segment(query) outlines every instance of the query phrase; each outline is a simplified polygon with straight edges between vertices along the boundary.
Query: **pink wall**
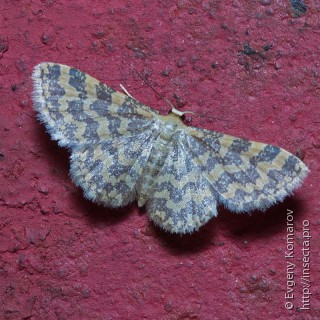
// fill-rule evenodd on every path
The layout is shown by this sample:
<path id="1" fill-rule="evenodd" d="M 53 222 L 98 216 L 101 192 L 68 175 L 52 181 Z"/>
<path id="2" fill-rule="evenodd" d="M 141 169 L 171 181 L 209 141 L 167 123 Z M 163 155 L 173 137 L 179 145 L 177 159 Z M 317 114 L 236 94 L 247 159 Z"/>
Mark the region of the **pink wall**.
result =
<path id="1" fill-rule="evenodd" d="M 0 319 L 163 319 L 167 320 L 210 319 L 320 319 L 319 292 L 319 198 L 320 98 L 319 2 L 309 0 L 306 12 L 296 5 L 296 12 L 290 1 L 153 1 L 83 1 L 28 1 L 0 1 L 0 285 Z M 43 126 L 36 120 L 31 101 L 32 85 L 30 75 L 34 66 L 43 60 L 64 63 L 85 71 L 118 90 L 120 82 L 139 100 L 165 113 L 170 108 L 150 90 L 132 70 L 137 69 L 159 92 L 176 105 L 183 105 L 182 111 L 188 110 L 207 115 L 203 117 L 192 116 L 192 125 L 280 146 L 297 155 L 309 166 L 311 173 L 301 188 L 291 197 L 263 213 L 237 215 L 219 206 L 219 216 L 193 235 L 183 236 L 170 235 L 155 227 L 149 222 L 144 210 L 133 205 L 119 210 L 104 209 L 84 199 L 81 190 L 75 187 L 68 176 L 69 165 L 68 152 L 51 141 Z M 311 291 L 310 310 L 300 310 L 303 288 L 301 277 L 303 270 L 303 221 L 309 221 L 311 233 Z M 293 210 L 294 236 L 294 258 L 286 258 L 287 244 L 287 210 Z M 287 279 L 293 274 L 295 278 L 294 299 L 286 299 Z M 288 261 L 295 264 L 294 274 L 287 270 Z M 292 302 L 293 309 L 287 310 L 285 305 Z"/>

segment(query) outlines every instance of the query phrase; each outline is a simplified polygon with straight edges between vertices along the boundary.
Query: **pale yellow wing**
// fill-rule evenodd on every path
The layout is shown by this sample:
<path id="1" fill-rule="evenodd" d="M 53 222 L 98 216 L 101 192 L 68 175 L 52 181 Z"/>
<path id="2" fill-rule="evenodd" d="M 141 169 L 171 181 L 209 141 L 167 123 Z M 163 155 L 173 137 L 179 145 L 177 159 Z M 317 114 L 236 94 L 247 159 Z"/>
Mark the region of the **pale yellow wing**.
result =
<path id="1" fill-rule="evenodd" d="M 188 127 L 187 132 L 186 146 L 194 162 L 198 164 L 199 169 L 204 177 L 208 180 L 219 195 L 218 201 L 231 210 L 237 212 L 245 212 L 257 209 L 264 210 L 292 193 L 295 188 L 299 187 L 309 171 L 307 167 L 300 159 L 283 149 L 272 145 L 247 140 L 203 129 Z"/>
<path id="2" fill-rule="evenodd" d="M 183 234 L 192 232 L 198 229 L 211 218 L 217 215 L 218 195 L 211 182 L 204 176 L 201 168 L 198 163 L 193 160 L 194 155 L 187 149 L 185 132 L 181 131 L 176 133 L 172 138 L 171 145 L 171 151 L 167 156 L 154 183 L 149 191 L 149 198 L 147 202 L 147 209 L 150 219 L 157 225 L 170 232 Z"/>
<path id="3" fill-rule="evenodd" d="M 92 144 L 97 143 L 120 136 L 132 136 L 141 132 L 149 130 L 154 126 L 154 119 L 158 114 L 158 112 L 121 93 L 116 91 L 83 72 L 79 70 L 65 65 L 53 63 L 41 63 L 34 68 L 33 76 L 34 84 L 34 95 L 33 93 L 34 106 L 38 113 L 40 121 L 44 123 L 53 140 L 58 140 L 59 145 L 71 148 L 78 145 L 87 143 Z"/>
<path id="4" fill-rule="evenodd" d="M 114 90 L 83 72 L 71 67 L 54 63 L 41 63 L 35 67 L 33 74 L 34 86 L 34 106 L 38 113 L 39 119 L 44 123 L 52 138 L 58 141 L 60 145 L 68 147 L 71 152 L 71 176 L 76 185 L 81 186 L 87 198 L 101 204 L 111 207 L 123 206 L 136 199 L 136 185 L 141 176 L 144 165 L 148 161 L 153 142 L 158 134 L 157 129 L 159 121 L 157 112 L 133 99 Z"/>
<path id="5" fill-rule="evenodd" d="M 309 170 L 303 162 L 288 152 L 275 146 L 246 140 L 203 129 L 184 126 L 173 135 L 169 152 L 150 191 L 150 195 L 147 205 L 149 216 L 155 223 L 169 232 L 178 233 L 190 233 L 202 226 L 212 217 L 217 215 L 217 205 L 222 204 L 232 211 L 239 212 L 248 212 L 256 209 L 264 210 L 292 193 L 302 182 Z"/>

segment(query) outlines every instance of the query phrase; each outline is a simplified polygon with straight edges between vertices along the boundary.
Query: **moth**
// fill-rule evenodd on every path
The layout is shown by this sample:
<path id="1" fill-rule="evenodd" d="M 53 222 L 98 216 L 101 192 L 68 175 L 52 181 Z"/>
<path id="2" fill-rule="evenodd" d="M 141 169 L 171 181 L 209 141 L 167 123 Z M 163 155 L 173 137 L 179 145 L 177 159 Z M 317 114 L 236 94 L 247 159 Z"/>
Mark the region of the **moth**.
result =
<path id="1" fill-rule="evenodd" d="M 256 209 L 265 210 L 292 193 L 295 188 L 299 187 L 309 171 L 306 165 L 295 156 L 276 146 L 247 140 L 208 130 L 185 125 L 178 115 L 171 113 L 164 116 L 151 108 L 111 88 L 85 73 L 74 68 L 61 64 L 45 62 L 35 66 L 32 77 L 34 82 L 33 102 L 40 121 L 44 123 L 53 140 L 57 140 L 60 146 L 69 148 L 71 155 L 71 177 L 75 184 L 83 189 L 85 197 L 107 207 L 122 207 L 136 200 L 139 207 L 146 205 L 149 218 L 157 225 L 169 232 L 183 234 L 197 230 L 211 218 L 217 216 L 217 207 L 220 203 L 230 210 L 236 212 L 249 212 Z"/>

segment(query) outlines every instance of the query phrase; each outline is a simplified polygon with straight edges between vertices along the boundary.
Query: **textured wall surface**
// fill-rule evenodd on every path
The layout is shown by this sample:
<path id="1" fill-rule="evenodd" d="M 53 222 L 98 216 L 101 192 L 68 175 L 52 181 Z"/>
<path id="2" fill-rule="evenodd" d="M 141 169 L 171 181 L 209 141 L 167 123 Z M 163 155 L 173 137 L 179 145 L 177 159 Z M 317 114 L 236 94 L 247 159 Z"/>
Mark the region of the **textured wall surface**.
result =
<path id="1" fill-rule="evenodd" d="M 253 1 L 149 0 L 107 1 L 1 0 L 0 6 L 0 319 L 164 319 L 168 320 L 211 319 L 320 319 L 319 251 L 320 205 L 319 195 L 320 113 L 320 51 L 319 42 L 320 22 L 318 1 Z M 120 82 L 139 100 L 164 113 L 170 109 L 133 71 L 138 70 L 164 96 L 183 111 L 191 110 L 205 116 L 188 116 L 192 125 L 280 146 L 297 155 L 309 166 L 311 173 L 303 185 L 293 196 L 263 213 L 236 215 L 219 206 L 219 216 L 193 235 L 177 236 L 167 234 L 150 223 L 143 209 L 138 209 L 136 204 L 116 210 L 102 208 L 84 199 L 81 191 L 70 182 L 68 151 L 51 141 L 43 126 L 37 122 L 31 99 L 32 85 L 30 75 L 34 66 L 43 60 L 64 63 L 85 71 L 118 90 Z M 308 291 L 300 278 L 308 268 L 302 260 L 306 241 L 310 239 L 310 310 L 303 310 L 303 290 Z M 291 209 L 293 213 L 294 230 L 287 229 Z M 292 288 L 294 299 L 284 297 Z M 295 238 L 290 242 L 287 234 L 292 231 Z M 288 269 L 289 262 L 295 263 L 295 270 Z M 307 238 L 306 228 L 310 230 L 312 238 Z M 289 281 L 294 276 L 295 286 Z"/>

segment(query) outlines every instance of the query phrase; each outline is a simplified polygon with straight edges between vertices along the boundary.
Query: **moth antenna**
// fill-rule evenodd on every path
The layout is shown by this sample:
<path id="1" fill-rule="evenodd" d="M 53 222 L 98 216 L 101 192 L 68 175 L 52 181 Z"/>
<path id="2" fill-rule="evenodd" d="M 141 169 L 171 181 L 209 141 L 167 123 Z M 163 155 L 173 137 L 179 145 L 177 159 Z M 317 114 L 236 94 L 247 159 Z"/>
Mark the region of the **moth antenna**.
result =
<path id="1" fill-rule="evenodd" d="M 147 79 L 145 79 L 135 68 L 134 70 L 141 79 L 155 92 L 158 96 L 159 97 L 165 101 L 169 104 L 171 108 L 171 112 L 172 112 L 178 115 L 179 111 L 175 109 L 171 102 L 163 96 L 157 91 L 156 90 L 150 83 Z M 173 110 L 176 110 L 178 113 L 173 112 Z"/>
<path id="2" fill-rule="evenodd" d="M 200 117 L 204 117 L 208 118 L 208 115 L 200 114 L 190 111 L 181 111 L 175 108 L 171 102 L 163 96 L 151 85 L 149 81 L 142 76 L 135 68 L 134 70 L 141 79 L 155 92 L 158 96 L 169 104 L 171 108 L 170 112 L 176 115 L 181 117 L 186 114 L 193 114 Z M 218 118 L 217 118 L 209 116 L 210 119 L 223 120 Z M 126 92 L 122 87 L 122 85 L 120 85 L 122 89 Z"/>
<path id="3" fill-rule="evenodd" d="M 135 100 L 136 100 L 127 90 L 121 83 L 120 86 L 124 93 L 131 98 Z"/>

